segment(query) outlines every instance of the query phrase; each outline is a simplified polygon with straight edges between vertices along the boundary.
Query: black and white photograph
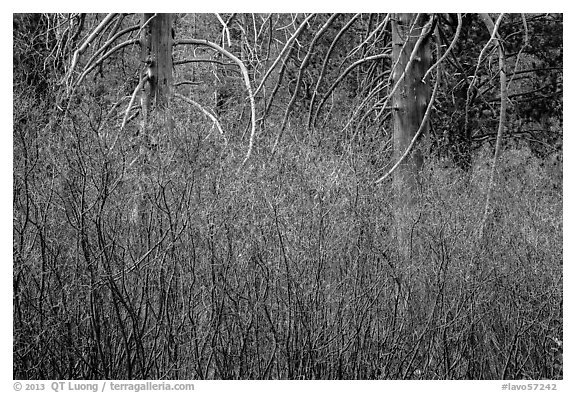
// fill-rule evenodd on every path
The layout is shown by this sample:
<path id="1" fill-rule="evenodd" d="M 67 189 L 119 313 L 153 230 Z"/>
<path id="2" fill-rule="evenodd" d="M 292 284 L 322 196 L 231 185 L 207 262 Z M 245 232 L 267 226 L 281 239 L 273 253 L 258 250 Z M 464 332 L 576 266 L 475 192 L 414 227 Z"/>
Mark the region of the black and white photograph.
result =
<path id="1" fill-rule="evenodd" d="M 563 13 L 516 12 L 472 13 L 327 12 L 306 12 L 252 12 L 252 7 L 222 7 L 246 12 L 195 12 L 193 3 L 173 6 L 191 13 L 13 13 L 12 164 L 12 376 L 15 390 L 91 391 L 91 380 L 99 390 L 155 391 L 151 382 L 137 388 L 130 382 L 155 381 L 163 390 L 198 391 L 202 380 L 269 381 L 375 381 L 371 388 L 386 391 L 386 381 L 499 381 L 490 390 L 559 390 L 564 377 L 563 150 Z M 68 381 L 55 386 L 41 381 Z M 155 11 L 153 5 L 133 9 Z"/>

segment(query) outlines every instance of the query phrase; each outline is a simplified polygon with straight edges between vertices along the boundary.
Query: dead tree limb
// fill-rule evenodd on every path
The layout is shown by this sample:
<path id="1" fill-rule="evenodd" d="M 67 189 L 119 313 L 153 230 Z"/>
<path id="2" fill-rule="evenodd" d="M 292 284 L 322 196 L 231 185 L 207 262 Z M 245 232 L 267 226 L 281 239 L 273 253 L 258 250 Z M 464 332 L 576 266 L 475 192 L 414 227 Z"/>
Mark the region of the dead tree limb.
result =
<path id="1" fill-rule="evenodd" d="M 513 72 L 508 81 L 507 89 L 510 89 L 510 87 L 516 76 L 518 71 L 518 67 L 521 57 L 521 55 L 526 48 L 528 47 L 529 43 L 529 32 L 527 23 L 526 18 L 524 14 L 521 14 L 525 35 L 524 36 L 524 40 L 523 45 L 517 55 L 517 56 Z"/>
<path id="2" fill-rule="evenodd" d="M 468 133 L 469 115 L 469 108 L 473 90 L 475 86 L 479 69 L 483 58 L 488 49 L 491 48 L 494 41 L 495 40 L 499 25 L 505 13 L 501 13 L 495 24 L 495 28 L 491 32 L 491 36 L 490 38 L 481 51 L 479 56 L 473 76 L 469 86 L 468 86 L 466 98 L 465 109 L 464 132 L 466 134 Z"/>
<path id="3" fill-rule="evenodd" d="M 328 62 L 336 44 L 343 35 L 352 25 L 358 18 L 362 14 L 357 13 L 344 25 L 333 40 L 325 56 L 318 78 L 316 85 L 314 89 L 310 104 L 308 117 L 307 122 L 307 127 L 309 130 L 312 126 L 312 115 L 314 107 L 315 98 L 318 93 L 319 87 L 325 74 Z"/>
<path id="4" fill-rule="evenodd" d="M 124 47 L 134 44 L 140 44 L 140 39 L 136 38 L 124 42 L 117 45 L 111 49 L 103 55 L 89 67 L 83 71 L 75 84 L 77 87 L 81 83 L 86 76 L 105 60 L 113 54 Z"/>
<path id="5" fill-rule="evenodd" d="M 352 123 L 356 117 L 371 99 L 375 97 L 378 93 L 388 86 L 388 80 L 383 80 L 378 83 L 356 108 L 340 132 L 344 133 Z"/>
<path id="6" fill-rule="evenodd" d="M 198 45 L 207 46 L 213 49 L 227 57 L 238 65 L 244 78 L 244 80 L 250 102 L 251 110 L 251 120 L 252 126 L 248 150 L 244 159 L 240 167 L 241 167 L 247 162 L 251 155 L 253 148 L 256 131 L 256 110 L 254 96 L 251 85 L 247 68 L 246 67 L 243 62 L 231 53 L 215 43 L 206 40 L 198 39 L 184 39 L 175 41 L 174 45 Z"/>
<path id="7" fill-rule="evenodd" d="M 296 31 L 288 40 L 279 54 L 262 79 L 259 85 L 254 92 L 254 95 L 257 95 L 264 85 L 267 79 L 278 63 L 282 58 L 285 52 L 290 48 L 292 48 L 293 43 L 304 29 L 307 25 L 308 21 L 316 14 L 311 14 L 305 18 Z"/>
<path id="8" fill-rule="evenodd" d="M 182 95 L 178 93 L 174 93 L 175 97 L 179 98 L 184 101 L 190 104 L 198 109 L 205 115 L 212 120 L 212 121 L 220 133 L 225 142 L 226 146 L 228 143 L 227 139 L 226 137 L 220 124 L 220 123 L 216 117 L 206 109 L 198 103 L 193 100 Z"/>
<path id="9" fill-rule="evenodd" d="M 84 72 L 94 62 L 96 58 L 102 54 L 112 43 L 122 36 L 131 32 L 139 29 L 141 26 L 133 26 L 125 29 L 115 34 L 102 45 L 92 56 L 86 63 L 84 67 Z"/>
<path id="10" fill-rule="evenodd" d="M 391 57 L 390 53 L 385 53 L 381 54 L 375 55 L 360 59 L 350 65 L 336 80 L 322 97 L 315 112 L 314 119 L 317 118 L 323 106 L 330 95 L 338 85 L 354 68 L 363 63 L 384 58 L 389 58 Z"/>
<path id="11" fill-rule="evenodd" d="M 224 37 L 228 38 L 227 39 L 228 47 L 231 47 L 231 42 L 230 33 L 228 25 L 221 17 L 219 13 L 215 13 L 216 16 L 218 20 L 222 26 L 222 42 L 224 42 Z"/>
<path id="12" fill-rule="evenodd" d="M 68 72 L 68 78 L 71 78 L 75 67 L 79 59 L 80 55 L 87 49 L 90 44 L 99 34 L 112 20 L 117 14 L 113 13 L 109 13 L 96 28 L 88 37 L 80 47 L 74 53 L 71 65 Z"/>
<path id="13" fill-rule="evenodd" d="M 300 65 L 295 87 L 291 98 L 286 108 L 279 132 L 272 149 L 271 155 L 272 157 L 280 140 L 291 112 L 293 105 L 296 100 L 301 83 L 303 71 L 307 66 L 317 41 L 326 31 L 339 14 L 337 13 L 331 15 L 321 28 L 318 31 L 313 38 L 306 54 Z"/>
<path id="14" fill-rule="evenodd" d="M 389 22 L 390 20 L 390 14 L 387 14 L 383 21 L 368 35 L 364 41 L 357 46 L 349 53 L 347 57 L 351 57 L 367 45 L 367 44 L 380 30 L 384 29 Z"/>
<path id="15" fill-rule="evenodd" d="M 282 50 L 280 55 L 276 59 L 274 63 L 270 68 L 267 73 L 262 80 L 259 88 L 262 87 L 264 82 L 281 57 L 286 48 L 288 48 L 288 52 L 286 55 L 279 72 L 277 80 L 274 88 L 267 103 L 266 103 L 264 112 L 262 118 L 266 117 L 271 107 L 275 97 L 281 85 L 288 62 L 295 47 L 294 43 L 297 37 L 303 30 L 306 25 L 307 20 L 315 14 L 312 14 L 301 24 L 297 31 L 293 34 L 289 40 L 290 46 L 288 47 L 288 41 L 287 43 Z"/>
<path id="16" fill-rule="evenodd" d="M 123 121 L 120 128 L 120 133 L 123 130 L 127 122 L 128 117 L 134 103 L 138 94 L 148 79 L 148 75 L 145 75 L 141 80 L 133 92 L 129 103 L 124 116 Z"/>
<path id="17" fill-rule="evenodd" d="M 500 103 L 500 114 L 494 154 L 490 176 L 486 198 L 484 213 L 480 228 L 480 238 L 483 238 L 487 222 L 490 215 L 491 200 L 496 180 L 496 176 L 498 161 L 500 154 L 502 138 L 505 126 L 506 118 L 507 92 L 507 82 L 506 73 L 505 52 L 504 47 L 498 34 L 498 25 L 494 23 L 488 14 L 480 14 L 480 16 L 495 39 L 499 55 L 499 66 L 501 98 Z M 502 13 L 497 22 L 498 23 L 502 18 Z"/>
<path id="18" fill-rule="evenodd" d="M 445 53 L 428 69 L 423 78 L 423 80 L 426 80 L 427 76 L 432 72 L 432 70 L 442 63 L 445 59 L 450 53 L 458 40 L 460 35 L 462 24 L 462 16 L 459 12 L 457 15 L 458 21 L 458 23 L 456 31 L 454 37 Z"/>
<path id="19" fill-rule="evenodd" d="M 191 63 L 203 62 L 210 63 L 214 63 L 223 66 L 235 66 L 235 64 L 233 63 L 226 63 L 222 61 L 214 59 L 208 58 L 191 58 L 187 59 L 183 59 L 172 62 L 174 66 L 179 65 L 181 65 Z"/>

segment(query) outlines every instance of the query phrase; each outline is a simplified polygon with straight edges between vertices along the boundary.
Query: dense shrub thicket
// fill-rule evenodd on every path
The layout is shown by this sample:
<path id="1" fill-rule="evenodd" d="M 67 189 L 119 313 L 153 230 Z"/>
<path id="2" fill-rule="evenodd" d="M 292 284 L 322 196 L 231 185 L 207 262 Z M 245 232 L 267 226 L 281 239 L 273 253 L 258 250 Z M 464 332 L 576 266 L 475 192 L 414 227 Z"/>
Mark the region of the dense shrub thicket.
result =
<path id="1" fill-rule="evenodd" d="M 30 126 L 15 130 L 16 159 L 14 173 L 14 377 L 19 379 L 230 378 L 413 378 L 436 379 L 473 378 L 562 378 L 562 181 L 549 176 L 556 162 L 543 162 L 524 147 L 508 148 L 501 160 L 500 181 L 494 199 L 494 222 L 483 242 L 478 241 L 477 231 L 484 204 L 484 190 L 489 170 L 489 151 L 477 155 L 470 173 L 435 159 L 426 163 L 421 201 L 415 208 L 410 256 L 406 262 L 396 253 L 392 196 L 389 185 L 374 186 L 370 158 L 361 154 L 335 154 L 303 140 L 284 145 L 272 160 L 258 153 L 245 170 L 236 171 L 243 150 L 234 151 L 234 141 L 226 147 L 199 120 L 160 136 L 156 149 L 137 150 L 132 136 L 111 134 L 120 146 L 111 152 L 102 147 L 103 138 L 71 122 L 56 133 Z"/>
<path id="2" fill-rule="evenodd" d="M 350 73 L 330 95 L 315 127 L 307 128 L 310 98 L 299 95 L 277 148 L 272 152 L 305 48 L 327 16 L 314 18 L 290 60 L 274 101 L 267 101 L 280 76 L 272 74 L 266 94 L 258 95 L 259 115 L 268 103 L 270 110 L 259 121 L 255 149 L 245 166 L 240 166 L 246 153 L 248 114 L 246 95 L 237 69 L 205 63 L 175 70 L 176 77 L 190 81 L 183 89 L 219 117 L 226 140 L 203 114 L 176 98 L 169 104 L 174 120 L 172 129 L 152 120 L 143 133 L 140 116 L 133 116 L 120 131 L 126 105 L 138 82 L 139 52 L 131 46 L 113 55 L 71 92 L 64 76 L 75 47 L 103 17 L 81 15 L 75 23 L 81 34 L 60 37 L 51 15 L 14 15 L 13 152 L 13 377 L 24 379 L 563 379 L 562 170 L 562 116 L 561 15 L 530 15 L 530 44 L 523 49 L 522 17 L 510 14 L 501 28 L 509 53 L 526 54 L 516 64 L 523 77 L 510 84 L 511 104 L 487 227 L 480 236 L 497 124 L 498 80 L 494 62 L 485 60 L 479 75 L 483 96 L 471 100 L 469 126 L 475 133 L 463 135 L 465 89 L 487 35 L 471 14 L 464 17 L 462 37 L 445 67 L 429 134 L 418 143 L 426 159 L 421 175 L 419 194 L 404 225 L 409 231 L 409 250 L 400 253 L 397 216 L 391 181 L 373 184 L 391 165 L 391 116 L 381 111 L 382 98 L 370 90 L 388 78 L 386 63 L 367 63 Z M 385 49 L 386 29 L 363 51 L 354 49 L 383 19 L 382 15 L 361 16 L 336 48 L 320 92 L 324 93 L 358 53 L 368 56 Z M 176 19 L 177 30 L 193 36 L 220 36 L 220 26 L 206 17 Z M 260 56 L 267 46 L 250 40 L 251 78 L 258 79 L 272 59 Z M 317 44 L 320 57 L 351 15 L 343 15 Z M 277 55 L 290 33 L 284 28 L 270 32 L 269 56 Z M 318 58 L 302 73 L 308 88 L 319 78 L 322 57 Z M 446 13 L 439 22 L 450 37 L 455 33 Z M 540 80 L 525 70 L 533 66 L 547 74 Z M 122 16 L 114 26 L 119 32 L 132 16 Z M 187 57 L 185 49 L 177 49 L 175 60 Z M 232 39 L 243 35 L 231 29 Z M 515 56 L 507 59 L 512 70 Z"/>

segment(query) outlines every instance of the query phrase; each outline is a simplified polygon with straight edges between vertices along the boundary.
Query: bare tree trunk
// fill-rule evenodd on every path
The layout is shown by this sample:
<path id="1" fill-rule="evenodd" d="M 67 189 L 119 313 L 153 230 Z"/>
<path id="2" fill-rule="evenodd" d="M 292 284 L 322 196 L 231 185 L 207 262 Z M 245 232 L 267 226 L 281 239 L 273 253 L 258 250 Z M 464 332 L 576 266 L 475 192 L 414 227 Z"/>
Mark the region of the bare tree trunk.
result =
<path id="1" fill-rule="evenodd" d="M 140 140 L 140 148 L 141 160 L 148 163 L 156 158 L 162 137 L 173 130 L 173 121 L 170 109 L 173 64 L 172 60 L 173 39 L 172 20 L 172 14 L 143 14 L 141 29 L 141 59 L 143 63 L 143 74 L 141 78 L 140 86 L 145 86 L 141 91 L 142 121 Z M 138 178 L 138 186 L 137 197 L 132 214 L 132 222 L 147 226 L 153 221 L 149 191 L 143 179 L 149 175 L 149 165 L 142 165 Z"/>
<path id="2" fill-rule="evenodd" d="M 420 127 L 431 95 L 430 84 L 423 79 L 432 62 L 429 34 L 430 24 L 425 24 L 425 18 L 422 14 L 394 14 L 392 22 L 393 60 L 393 76 L 394 86 L 398 86 L 393 95 L 394 119 L 394 133 L 393 138 L 394 162 L 398 162 L 407 150 Z M 412 217 L 412 209 L 417 199 L 419 182 L 418 175 L 423 163 L 423 159 L 421 151 L 415 147 L 400 164 L 393 176 L 393 185 L 396 201 L 396 215 L 399 243 L 401 255 L 409 258 L 410 252 L 410 241 L 409 234 Z M 423 133 L 427 130 L 428 126 L 424 125 Z"/>
<path id="3" fill-rule="evenodd" d="M 152 111 L 156 111 L 161 122 L 171 128 L 171 118 L 169 114 L 170 90 L 173 78 L 172 73 L 173 68 L 172 59 L 172 48 L 173 44 L 172 29 L 172 14 L 143 14 L 141 42 L 141 59 L 144 65 L 148 79 L 144 90 L 142 100 L 145 125 L 149 120 L 149 115 Z"/>
<path id="4" fill-rule="evenodd" d="M 500 92 L 500 115 L 494 154 L 488 187 L 483 217 L 480 228 L 480 238 L 484 237 L 487 225 L 489 222 L 493 208 L 491 205 L 492 195 L 497 184 L 498 170 L 498 164 L 502 142 L 502 138 L 506 125 L 506 120 L 507 98 L 508 94 L 506 72 L 506 56 L 504 46 L 498 33 L 498 25 L 494 23 L 489 15 L 485 13 L 480 15 L 490 33 L 495 40 L 495 44 L 498 46 L 499 60 Z M 502 14 L 498 20 L 502 20 Z"/>

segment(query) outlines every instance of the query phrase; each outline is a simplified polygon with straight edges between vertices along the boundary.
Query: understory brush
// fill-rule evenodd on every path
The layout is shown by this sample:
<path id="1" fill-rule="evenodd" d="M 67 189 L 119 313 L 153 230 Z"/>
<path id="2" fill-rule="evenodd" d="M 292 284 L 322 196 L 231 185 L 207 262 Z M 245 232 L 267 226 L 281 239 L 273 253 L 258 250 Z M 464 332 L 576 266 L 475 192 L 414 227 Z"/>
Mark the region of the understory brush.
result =
<path id="1" fill-rule="evenodd" d="M 483 215 L 490 156 L 478 155 L 469 173 L 430 159 L 423 172 L 424 187 L 414 208 L 409 257 L 398 252 L 391 183 L 375 184 L 371 155 L 345 149 L 340 153 L 310 143 L 284 142 L 272 158 L 257 150 L 243 169 L 237 170 L 246 148 L 233 140 L 228 145 L 200 125 L 188 128 L 176 127 L 172 134 L 159 134 L 154 146 L 141 148 L 136 136 L 122 135 L 113 150 L 97 135 L 65 124 L 66 155 L 52 133 L 15 135 L 14 203 L 14 379 L 562 379 L 562 190 L 554 187 L 543 164 L 526 149 L 506 150 L 502 158 L 488 228 L 482 240 L 477 233 Z"/>

